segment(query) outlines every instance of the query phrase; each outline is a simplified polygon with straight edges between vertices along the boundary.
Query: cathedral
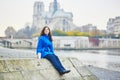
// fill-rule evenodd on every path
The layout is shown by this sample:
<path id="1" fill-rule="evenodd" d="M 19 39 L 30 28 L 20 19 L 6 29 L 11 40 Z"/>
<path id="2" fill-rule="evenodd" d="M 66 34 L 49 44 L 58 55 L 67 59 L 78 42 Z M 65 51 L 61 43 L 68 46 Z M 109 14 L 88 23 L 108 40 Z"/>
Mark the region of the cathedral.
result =
<path id="1" fill-rule="evenodd" d="M 41 30 L 44 26 L 49 26 L 51 30 L 61 30 L 67 32 L 75 29 L 76 27 L 77 26 L 73 24 L 73 16 L 71 12 L 66 12 L 62 9 L 60 9 L 60 4 L 56 1 L 58 0 L 54 0 L 54 2 L 51 2 L 49 6 L 49 10 L 47 11 L 45 11 L 45 7 L 43 2 L 39 1 L 38 1 L 34 3 L 33 12 L 33 22 L 32 26 L 36 28 Z"/>

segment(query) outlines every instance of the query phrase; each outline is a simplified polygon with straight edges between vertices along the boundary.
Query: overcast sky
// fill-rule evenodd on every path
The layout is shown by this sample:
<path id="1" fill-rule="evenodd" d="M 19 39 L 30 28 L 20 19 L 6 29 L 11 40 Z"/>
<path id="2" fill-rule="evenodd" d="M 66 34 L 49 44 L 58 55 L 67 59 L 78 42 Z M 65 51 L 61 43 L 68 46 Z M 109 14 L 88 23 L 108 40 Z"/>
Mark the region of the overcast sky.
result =
<path id="1" fill-rule="evenodd" d="M 61 7 L 62 8 L 67 12 L 72 12 L 73 14 L 73 21 L 77 26 L 81 26 L 90 23 L 98 27 L 98 29 L 106 29 L 106 25 L 109 18 L 115 18 L 116 16 L 120 16 L 120 0 L 56 0 L 60 3 Z M 4 32 L 5 30 L 8 26 L 12 26 L 17 30 L 21 28 L 23 28 L 26 23 L 32 23 L 33 7 L 35 1 L 43 1 L 45 6 L 45 9 L 48 10 L 49 4 L 51 2 L 53 2 L 53 0 L 0 0 L 0 36 L 4 36 Z"/>

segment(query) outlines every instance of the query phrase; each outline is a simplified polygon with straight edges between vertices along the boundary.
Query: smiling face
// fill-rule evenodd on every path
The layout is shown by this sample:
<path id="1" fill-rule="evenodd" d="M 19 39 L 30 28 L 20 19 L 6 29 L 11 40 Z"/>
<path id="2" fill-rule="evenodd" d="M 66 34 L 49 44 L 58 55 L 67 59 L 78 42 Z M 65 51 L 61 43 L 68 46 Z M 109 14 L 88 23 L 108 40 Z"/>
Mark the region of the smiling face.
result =
<path id="1" fill-rule="evenodd" d="M 48 35 L 50 31 L 47 27 L 44 29 L 44 34 Z"/>
<path id="2" fill-rule="evenodd" d="M 40 34 L 40 36 L 43 36 L 44 34 L 49 36 L 50 37 L 50 41 L 53 41 L 52 36 L 52 34 L 49 27 L 47 26 L 45 26 L 42 30 Z"/>

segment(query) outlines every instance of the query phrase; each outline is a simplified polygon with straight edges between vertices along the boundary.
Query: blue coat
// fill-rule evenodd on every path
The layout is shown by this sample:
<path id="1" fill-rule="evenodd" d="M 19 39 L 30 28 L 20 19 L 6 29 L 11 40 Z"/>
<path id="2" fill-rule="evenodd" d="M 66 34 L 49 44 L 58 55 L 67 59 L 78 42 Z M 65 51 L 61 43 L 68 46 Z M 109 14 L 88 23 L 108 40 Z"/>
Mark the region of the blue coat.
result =
<path id="1" fill-rule="evenodd" d="M 49 40 L 49 36 L 47 35 L 42 35 L 44 36 L 40 36 L 38 39 L 37 49 L 37 53 L 35 54 L 41 53 L 41 58 L 43 58 L 48 54 L 54 54 L 54 51 L 52 41 Z"/>

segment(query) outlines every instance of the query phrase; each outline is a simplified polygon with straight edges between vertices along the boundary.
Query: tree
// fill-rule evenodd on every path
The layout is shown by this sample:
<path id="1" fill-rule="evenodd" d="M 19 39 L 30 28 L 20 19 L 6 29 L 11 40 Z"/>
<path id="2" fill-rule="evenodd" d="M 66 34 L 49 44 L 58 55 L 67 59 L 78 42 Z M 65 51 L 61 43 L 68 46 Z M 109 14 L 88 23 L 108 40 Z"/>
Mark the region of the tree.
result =
<path id="1" fill-rule="evenodd" d="M 67 35 L 70 36 L 89 36 L 89 33 L 85 32 L 75 31 L 71 31 L 67 32 Z"/>
<path id="2" fill-rule="evenodd" d="M 9 38 L 13 36 L 14 37 L 16 33 L 16 30 L 12 27 L 10 26 L 9 25 L 5 31 L 6 38 L 7 37 Z"/>
<path id="3" fill-rule="evenodd" d="M 26 39 L 30 37 L 28 35 L 24 33 L 24 29 L 20 29 L 20 31 L 19 29 L 15 36 L 15 38 L 20 39 Z"/>
<path id="4" fill-rule="evenodd" d="M 53 36 L 89 36 L 89 33 L 86 32 L 74 31 L 65 32 L 60 30 L 55 30 L 53 31 L 52 32 Z"/>

